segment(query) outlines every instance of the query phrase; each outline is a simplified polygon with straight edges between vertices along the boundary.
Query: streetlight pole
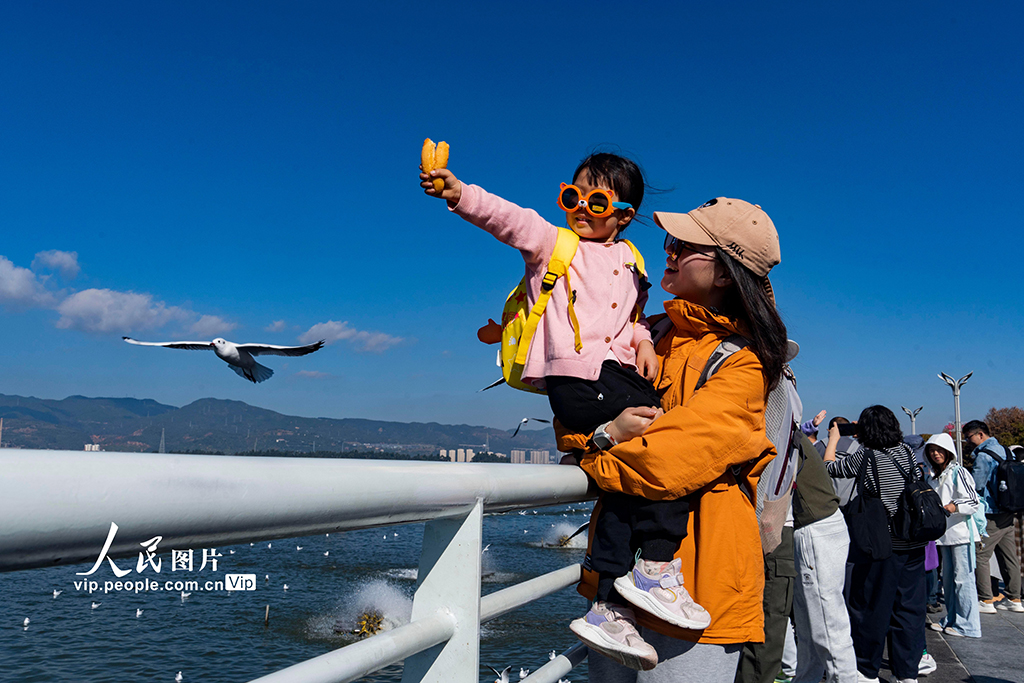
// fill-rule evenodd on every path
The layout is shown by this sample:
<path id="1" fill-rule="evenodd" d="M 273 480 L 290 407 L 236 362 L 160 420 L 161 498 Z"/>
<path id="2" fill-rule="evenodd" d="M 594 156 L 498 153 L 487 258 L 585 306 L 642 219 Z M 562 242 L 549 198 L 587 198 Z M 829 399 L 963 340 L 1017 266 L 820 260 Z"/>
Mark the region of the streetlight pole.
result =
<path id="1" fill-rule="evenodd" d="M 924 407 L 922 406 L 912 412 L 905 407 L 901 406 L 902 410 L 910 417 L 912 430 L 912 434 L 916 436 L 916 417 Z"/>
<path id="2" fill-rule="evenodd" d="M 954 428 L 955 430 L 955 443 L 958 464 L 962 465 L 963 461 L 961 439 L 961 423 L 959 397 L 960 397 L 960 389 L 972 375 L 973 371 L 958 380 L 954 381 L 952 377 L 944 373 L 938 375 L 952 390 L 954 398 L 955 418 Z"/>

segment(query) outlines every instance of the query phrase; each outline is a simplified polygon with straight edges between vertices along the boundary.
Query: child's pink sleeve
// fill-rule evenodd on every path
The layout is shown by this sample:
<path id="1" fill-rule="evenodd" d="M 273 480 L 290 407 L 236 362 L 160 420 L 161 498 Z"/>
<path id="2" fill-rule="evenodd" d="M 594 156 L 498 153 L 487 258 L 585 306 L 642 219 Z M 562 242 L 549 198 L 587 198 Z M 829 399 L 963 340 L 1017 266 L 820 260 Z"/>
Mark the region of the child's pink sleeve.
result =
<path id="1" fill-rule="evenodd" d="M 528 266 L 539 267 L 547 263 L 553 253 L 558 228 L 545 220 L 533 210 L 523 208 L 488 192 L 477 186 L 463 183 L 460 202 L 451 210 L 464 219 L 490 233 L 500 241 L 519 250 Z"/>

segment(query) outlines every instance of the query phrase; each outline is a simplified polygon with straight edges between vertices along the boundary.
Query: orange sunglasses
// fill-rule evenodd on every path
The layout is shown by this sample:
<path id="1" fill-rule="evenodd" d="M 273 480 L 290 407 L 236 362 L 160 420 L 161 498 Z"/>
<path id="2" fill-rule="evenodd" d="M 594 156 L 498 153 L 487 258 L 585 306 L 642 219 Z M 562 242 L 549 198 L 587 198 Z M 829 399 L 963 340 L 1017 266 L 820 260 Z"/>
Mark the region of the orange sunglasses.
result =
<path id="1" fill-rule="evenodd" d="M 574 185 L 561 183 L 558 199 L 558 204 L 561 209 L 567 212 L 573 212 L 583 207 L 593 217 L 606 217 L 615 209 L 626 209 L 632 207 L 629 203 L 613 201 L 613 192 L 601 189 L 595 189 L 584 196 L 581 190 Z"/>

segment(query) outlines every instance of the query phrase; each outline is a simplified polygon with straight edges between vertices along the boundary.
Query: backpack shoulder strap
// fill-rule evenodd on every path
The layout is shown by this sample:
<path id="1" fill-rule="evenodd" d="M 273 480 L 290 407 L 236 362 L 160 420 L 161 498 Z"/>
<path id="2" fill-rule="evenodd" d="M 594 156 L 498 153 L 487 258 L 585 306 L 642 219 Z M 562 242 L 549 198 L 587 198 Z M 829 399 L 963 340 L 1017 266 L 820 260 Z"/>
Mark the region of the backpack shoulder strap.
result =
<path id="1" fill-rule="evenodd" d="M 695 386 L 695 391 L 700 389 L 720 368 L 730 356 L 750 345 L 750 341 L 738 334 L 734 334 L 727 337 L 723 340 L 719 344 L 709 358 Z"/>
<path id="2" fill-rule="evenodd" d="M 645 262 L 640 252 L 631 241 L 625 239 L 621 240 L 630 248 L 635 260 L 634 263 L 641 278 L 646 279 Z"/>
<path id="3" fill-rule="evenodd" d="M 517 364 L 524 365 L 531 341 L 550 298 L 558 278 L 565 276 L 568 289 L 568 272 L 569 266 L 576 253 L 580 237 L 572 230 L 565 228 L 559 228 L 554 249 L 541 285 L 540 293 L 530 312 L 524 325 L 515 360 Z M 582 346 L 578 323 L 573 307 L 571 289 L 569 289 L 568 305 L 569 315 L 574 329 L 577 352 Z"/>
<path id="4" fill-rule="evenodd" d="M 1006 460 L 1004 458 L 996 453 L 992 450 L 988 448 L 981 448 L 980 451 L 987 453 L 996 460 L 1000 464 Z M 1004 449 L 1006 448 L 1004 445 Z"/>

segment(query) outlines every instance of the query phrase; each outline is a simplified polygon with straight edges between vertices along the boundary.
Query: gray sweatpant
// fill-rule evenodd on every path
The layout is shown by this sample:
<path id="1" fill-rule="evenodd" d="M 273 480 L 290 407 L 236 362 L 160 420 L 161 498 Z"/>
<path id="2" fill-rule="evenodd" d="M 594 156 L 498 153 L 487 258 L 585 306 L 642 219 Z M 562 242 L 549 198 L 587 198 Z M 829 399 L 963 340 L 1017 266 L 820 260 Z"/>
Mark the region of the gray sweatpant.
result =
<path id="1" fill-rule="evenodd" d="M 987 538 L 983 538 L 978 542 L 976 578 L 978 599 L 987 601 L 993 598 L 990 579 L 989 563 L 994 552 L 1005 584 L 1005 597 L 1018 601 L 1021 597 L 1021 570 L 1017 553 L 1014 526 L 1014 513 L 999 513 L 994 515 L 987 515 Z"/>
<path id="2" fill-rule="evenodd" d="M 631 670 L 596 652 L 590 652 L 588 657 L 589 683 L 733 683 L 743 644 L 703 644 L 680 640 L 651 631 L 641 629 L 642 636 L 659 652 L 659 665 L 651 671 L 642 672 Z"/>

